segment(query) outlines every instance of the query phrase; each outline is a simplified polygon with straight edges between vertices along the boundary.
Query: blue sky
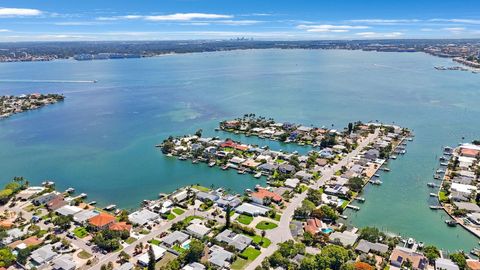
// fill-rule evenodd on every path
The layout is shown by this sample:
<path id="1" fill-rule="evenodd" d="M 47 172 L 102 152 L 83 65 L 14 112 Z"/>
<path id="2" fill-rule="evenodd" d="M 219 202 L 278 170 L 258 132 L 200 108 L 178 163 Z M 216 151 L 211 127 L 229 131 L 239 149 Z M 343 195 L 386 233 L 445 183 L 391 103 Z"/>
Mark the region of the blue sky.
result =
<path id="1" fill-rule="evenodd" d="M 480 1 L 460 0 L 405 0 L 401 1 L 377 0 L 354 0 L 316 1 L 296 0 L 289 1 L 277 0 L 134 0 L 129 1 L 115 0 L 19 0 L 4 1 L 0 0 L 0 41 L 89 40 L 161 40 L 184 39 L 226 39 L 240 37 L 273 40 L 336 39 L 438 38 L 480 38 Z"/>

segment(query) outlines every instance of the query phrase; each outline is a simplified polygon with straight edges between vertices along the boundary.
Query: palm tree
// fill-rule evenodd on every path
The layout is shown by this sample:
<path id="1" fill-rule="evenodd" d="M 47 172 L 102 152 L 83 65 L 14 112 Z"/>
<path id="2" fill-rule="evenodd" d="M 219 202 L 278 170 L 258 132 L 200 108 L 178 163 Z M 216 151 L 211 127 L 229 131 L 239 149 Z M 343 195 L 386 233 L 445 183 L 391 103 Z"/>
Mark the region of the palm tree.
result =
<path id="1" fill-rule="evenodd" d="M 230 226 L 230 220 L 231 208 L 230 204 L 227 204 L 226 210 L 226 214 L 225 218 L 226 218 L 225 228 L 227 228 L 227 230 Z"/>

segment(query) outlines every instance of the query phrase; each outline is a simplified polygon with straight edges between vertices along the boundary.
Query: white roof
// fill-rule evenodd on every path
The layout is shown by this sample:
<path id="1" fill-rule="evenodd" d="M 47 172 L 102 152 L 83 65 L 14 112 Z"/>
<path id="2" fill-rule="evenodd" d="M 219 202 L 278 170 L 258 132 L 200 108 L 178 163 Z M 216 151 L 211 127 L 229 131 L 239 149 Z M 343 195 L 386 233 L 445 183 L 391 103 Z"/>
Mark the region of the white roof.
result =
<path id="1" fill-rule="evenodd" d="M 153 250 L 155 257 L 156 260 L 158 260 L 163 256 L 166 251 L 167 250 L 163 248 L 153 244 L 151 246 Z M 147 252 L 138 257 L 138 262 L 143 265 L 148 265 L 149 259 L 149 257 L 148 252 Z"/>
<path id="2" fill-rule="evenodd" d="M 158 214 L 151 211 L 147 209 L 143 209 L 132 213 L 128 215 L 129 220 L 133 223 L 136 224 L 143 225 L 158 218 L 159 216 Z"/>
<path id="3" fill-rule="evenodd" d="M 92 210 L 84 210 L 75 214 L 74 214 L 73 218 L 75 222 L 82 223 L 93 217 L 97 216 L 99 213 L 98 211 Z"/>
<path id="4" fill-rule="evenodd" d="M 237 207 L 236 210 L 237 212 L 242 213 L 246 213 L 252 215 L 265 215 L 270 209 L 266 207 L 258 205 L 256 205 L 248 203 L 243 203 L 243 204 Z"/>
<path id="5" fill-rule="evenodd" d="M 78 207 L 69 205 L 65 205 L 57 209 L 56 212 L 57 213 L 64 216 L 73 215 L 82 211 L 83 209 Z"/>
<path id="6" fill-rule="evenodd" d="M 299 179 L 295 178 L 290 178 L 286 180 L 285 180 L 284 184 L 285 186 L 295 188 L 298 184 L 300 181 Z"/>
<path id="7" fill-rule="evenodd" d="M 186 228 L 187 230 L 187 231 L 202 237 L 209 233 L 211 229 L 201 224 L 191 224 Z"/>
<path id="8" fill-rule="evenodd" d="M 452 190 L 464 193 L 470 193 L 477 190 L 477 187 L 470 185 L 461 184 L 457 183 L 452 183 L 451 186 L 451 190 Z"/>
<path id="9" fill-rule="evenodd" d="M 460 147 L 460 148 L 471 149 L 476 150 L 480 150 L 480 146 L 468 143 L 464 143 L 466 144 L 462 144 Z"/>

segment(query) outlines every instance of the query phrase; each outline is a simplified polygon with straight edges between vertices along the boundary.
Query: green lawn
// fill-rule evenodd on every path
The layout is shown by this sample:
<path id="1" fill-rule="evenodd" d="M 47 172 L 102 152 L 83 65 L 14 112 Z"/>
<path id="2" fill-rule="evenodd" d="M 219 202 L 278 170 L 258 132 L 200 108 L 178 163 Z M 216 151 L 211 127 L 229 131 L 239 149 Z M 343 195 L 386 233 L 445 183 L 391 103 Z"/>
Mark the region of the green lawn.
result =
<path id="1" fill-rule="evenodd" d="M 250 261 L 252 261 L 256 258 L 257 258 L 261 253 L 262 252 L 252 247 L 248 247 L 241 253 L 242 255 L 248 257 L 249 262 Z"/>
<path id="2" fill-rule="evenodd" d="M 346 200 L 342 203 L 341 208 L 344 209 L 345 209 L 349 203 L 349 202 L 350 201 Z"/>
<path id="3" fill-rule="evenodd" d="M 88 234 L 87 230 L 85 229 L 87 228 L 82 227 L 79 227 L 75 228 L 73 232 L 75 236 L 79 238 L 83 238 L 87 236 Z"/>
<path id="4" fill-rule="evenodd" d="M 243 259 L 238 257 L 231 265 L 231 269 L 236 270 L 240 270 L 245 268 L 248 263 L 248 260 Z"/>
<path id="5" fill-rule="evenodd" d="M 259 245 L 260 245 L 260 242 L 262 242 L 262 237 L 258 235 L 254 235 L 256 236 L 249 236 L 252 238 L 253 242 Z M 263 239 L 263 243 L 262 243 L 261 247 L 266 248 L 268 248 L 270 246 L 271 242 L 269 239 L 264 237 Z"/>
<path id="6" fill-rule="evenodd" d="M 178 245 L 174 245 L 172 249 L 176 251 L 180 254 L 184 253 L 185 251 L 184 249 L 177 244 Z"/>
<path id="7" fill-rule="evenodd" d="M 128 244 L 131 244 L 137 240 L 136 238 L 130 237 L 124 241 Z"/>
<path id="8" fill-rule="evenodd" d="M 152 240 L 148 241 L 151 245 L 152 244 L 159 246 L 161 243 L 161 241 L 157 239 L 150 239 Z"/>
<path id="9" fill-rule="evenodd" d="M 445 202 L 449 200 L 448 197 L 444 191 L 440 191 L 439 194 L 439 201 L 441 202 Z"/>
<path id="10" fill-rule="evenodd" d="M 241 215 L 238 216 L 236 220 L 240 223 L 245 225 L 249 225 L 253 220 L 253 217 L 251 216 L 241 214 Z"/>
<path id="11" fill-rule="evenodd" d="M 205 218 L 198 216 L 191 216 L 187 217 L 182 221 L 187 224 L 189 223 L 194 219 L 198 219 L 202 220 Z"/>
<path id="12" fill-rule="evenodd" d="M 176 217 L 173 213 L 169 213 L 167 216 L 168 221 L 169 220 L 172 220 Z"/>
<path id="13" fill-rule="evenodd" d="M 257 229 L 264 230 L 268 230 L 273 229 L 277 227 L 277 224 L 272 222 L 264 221 L 260 221 L 262 222 L 259 222 L 256 226 Z"/>
<path id="14" fill-rule="evenodd" d="M 184 213 L 185 211 L 185 210 L 178 208 L 176 208 L 172 210 L 176 215 L 180 215 Z"/>
<path id="15" fill-rule="evenodd" d="M 77 256 L 81 259 L 90 259 L 88 258 L 92 257 L 92 255 L 84 250 L 82 250 Z"/>
<path id="16" fill-rule="evenodd" d="M 210 189 L 206 187 L 199 185 L 194 185 L 191 187 L 200 191 L 206 192 L 210 191 Z"/>
<path id="17" fill-rule="evenodd" d="M 272 218 L 276 221 L 280 221 L 281 217 L 281 215 L 277 213 L 276 213 L 274 218 Z"/>

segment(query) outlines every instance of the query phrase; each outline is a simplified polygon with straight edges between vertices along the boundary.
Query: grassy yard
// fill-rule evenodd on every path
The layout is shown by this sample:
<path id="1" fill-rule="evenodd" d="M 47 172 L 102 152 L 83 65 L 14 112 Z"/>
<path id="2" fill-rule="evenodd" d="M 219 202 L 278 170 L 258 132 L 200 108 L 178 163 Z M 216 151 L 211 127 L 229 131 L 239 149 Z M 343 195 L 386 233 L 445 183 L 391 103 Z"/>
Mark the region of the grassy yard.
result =
<path id="1" fill-rule="evenodd" d="M 81 259 L 90 259 L 88 258 L 92 257 L 92 255 L 86 251 L 84 250 L 82 250 L 77 256 Z"/>
<path id="2" fill-rule="evenodd" d="M 180 215 L 184 213 L 185 211 L 185 210 L 178 208 L 176 208 L 172 210 L 176 215 Z"/>
<path id="3" fill-rule="evenodd" d="M 180 254 L 184 253 L 185 251 L 184 249 L 177 244 L 178 245 L 175 245 L 171 248 L 176 251 Z"/>
<path id="4" fill-rule="evenodd" d="M 240 214 L 236 220 L 240 223 L 245 225 L 249 225 L 253 220 L 253 217 L 251 216 L 241 214 L 241 216 Z"/>
<path id="5" fill-rule="evenodd" d="M 258 250 L 252 247 L 248 247 L 241 253 L 242 255 L 247 257 L 248 259 L 248 261 L 252 261 L 256 258 L 261 254 L 261 251 Z"/>
<path id="6" fill-rule="evenodd" d="M 341 206 L 342 209 L 345 209 L 349 203 L 349 201 L 348 200 L 344 200 L 344 201 Z"/>
<path id="7" fill-rule="evenodd" d="M 167 216 L 168 221 L 169 220 L 172 220 L 176 217 L 175 214 L 171 213 L 170 212 Z"/>
<path id="8" fill-rule="evenodd" d="M 448 197 L 448 195 L 447 197 L 445 191 L 440 191 L 439 194 L 439 201 L 441 202 L 445 202 L 449 200 Z"/>
<path id="9" fill-rule="evenodd" d="M 281 215 L 277 213 L 276 213 L 274 218 L 272 218 L 276 221 L 280 221 L 281 217 Z"/>
<path id="10" fill-rule="evenodd" d="M 128 244 L 131 244 L 137 240 L 136 238 L 130 237 L 124 241 Z"/>
<path id="11" fill-rule="evenodd" d="M 259 245 L 260 245 L 260 242 L 262 242 L 262 237 L 258 235 L 254 235 L 256 236 L 249 236 L 252 238 L 253 242 Z M 263 242 L 261 246 L 263 248 L 268 248 L 270 246 L 271 242 L 269 239 L 264 237 L 263 240 Z"/>
<path id="12" fill-rule="evenodd" d="M 210 191 L 210 189 L 206 187 L 199 185 L 194 185 L 191 187 L 200 191 L 206 192 Z"/>
<path id="13" fill-rule="evenodd" d="M 260 221 L 262 222 L 259 222 L 256 226 L 257 229 L 264 230 L 268 230 L 273 229 L 277 227 L 277 224 L 272 222 L 264 221 Z"/>
<path id="14" fill-rule="evenodd" d="M 87 228 L 82 227 L 79 227 L 75 228 L 73 232 L 75 236 L 79 238 L 83 238 L 87 236 L 88 234 L 87 230 L 85 229 Z"/>
<path id="15" fill-rule="evenodd" d="M 172 261 L 177 258 L 177 256 L 169 252 L 166 252 L 160 261 L 157 262 L 155 266 L 155 269 L 161 269 L 165 267 Z"/>
<path id="16" fill-rule="evenodd" d="M 193 219 L 198 219 L 202 220 L 205 218 L 198 216 L 188 216 L 190 217 L 186 217 L 183 222 L 187 223 L 186 224 L 190 223 Z"/>
<path id="17" fill-rule="evenodd" d="M 244 259 L 238 257 L 231 265 L 231 269 L 236 270 L 240 270 L 245 268 L 248 263 L 248 261 Z"/>
<path id="18" fill-rule="evenodd" d="M 153 239 L 149 241 L 149 243 L 155 245 L 159 246 L 161 243 L 161 241 L 157 239 Z"/>

